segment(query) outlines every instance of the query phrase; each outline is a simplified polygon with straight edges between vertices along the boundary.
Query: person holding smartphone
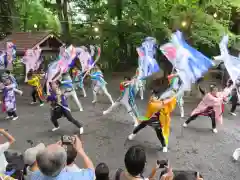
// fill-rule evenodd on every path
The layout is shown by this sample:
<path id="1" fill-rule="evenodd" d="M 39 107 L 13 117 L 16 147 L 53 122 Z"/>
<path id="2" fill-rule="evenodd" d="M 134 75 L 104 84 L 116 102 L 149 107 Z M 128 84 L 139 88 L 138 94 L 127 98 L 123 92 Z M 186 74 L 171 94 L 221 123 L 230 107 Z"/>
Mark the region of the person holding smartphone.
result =
<path id="1" fill-rule="evenodd" d="M 0 129 L 0 134 L 7 138 L 8 141 L 4 143 L 0 144 L 0 174 L 4 174 L 5 170 L 6 172 L 6 168 L 8 164 L 8 162 L 6 160 L 6 158 L 4 152 L 8 150 L 11 145 L 15 142 L 15 138 L 11 135 L 5 130 L 4 129 Z"/>
<path id="2" fill-rule="evenodd" d="M 83 159 L 84 164 L 84 168 L 80 172 L 66 171 L 67 155 L 66 150 L 62 143 L 62 141 L 57 142 L 59 143 L 52 144 L 48 146 L 43 150 L 37 154 L 37 158 L 36 158 L 39 169 L 39 171 L 34 172 L 31 177 L 31 180 L 44 180 L 48 179 L 69 180 L 77 180 L 81 179 L 88 180 L 94 180 L 95 178 L 94 166 L 91 160 L 87 155 L 84 150 L 81 140 L 80 140 L 77 135 L 73 136 L 74 141 L 73 146 L 76 150 L 78 155 Z"/>

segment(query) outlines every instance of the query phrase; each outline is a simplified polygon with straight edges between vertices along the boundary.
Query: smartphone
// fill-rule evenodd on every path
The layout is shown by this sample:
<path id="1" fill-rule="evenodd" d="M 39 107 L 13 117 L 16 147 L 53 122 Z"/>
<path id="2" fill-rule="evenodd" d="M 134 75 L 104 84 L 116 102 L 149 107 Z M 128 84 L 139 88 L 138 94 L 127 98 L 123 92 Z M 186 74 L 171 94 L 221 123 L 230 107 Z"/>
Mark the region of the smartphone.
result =
<path id="1" fill-rule="evenodd" d="M 159 165 L 159 168 L 166 168 L 164 167 L 168 166 L 168 160 L 157 160 L 157 164 Z"/>

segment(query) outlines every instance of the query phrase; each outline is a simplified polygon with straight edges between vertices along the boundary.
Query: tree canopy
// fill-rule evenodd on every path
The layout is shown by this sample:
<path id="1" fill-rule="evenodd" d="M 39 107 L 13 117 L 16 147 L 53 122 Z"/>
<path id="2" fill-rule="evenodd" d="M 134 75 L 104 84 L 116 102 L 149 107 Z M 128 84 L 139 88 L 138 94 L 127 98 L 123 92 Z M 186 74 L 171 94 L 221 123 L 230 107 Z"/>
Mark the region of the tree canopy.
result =
<path id="1" fill-rule="evenodd" d="M 87 44 L 97 44 L 102 47 L 103 57 L 103 65 L 107 68 L 116 68 L 119 64 L 127 62 L 132 63 L 136 63 L 136 48 L 145 36 L 152 36 L 156 37 L 160 44 L 167 41 L 172 32 L 178 29 L 182 31 L 187 41 L 196 48 L 207 55 L 212 56 L 219 53 L 218 44 L 223 34 L 228 33 L 231 38 L 231 42 L 235 42 L 239 38 L 240 26 L 240 0 L 20 0 L 1 0 L 3 1 L 0 5 L 0 39 L 14 31 L 37 31 L 50 30 L 61 36 L 64 41 L 78 45 Z"/>

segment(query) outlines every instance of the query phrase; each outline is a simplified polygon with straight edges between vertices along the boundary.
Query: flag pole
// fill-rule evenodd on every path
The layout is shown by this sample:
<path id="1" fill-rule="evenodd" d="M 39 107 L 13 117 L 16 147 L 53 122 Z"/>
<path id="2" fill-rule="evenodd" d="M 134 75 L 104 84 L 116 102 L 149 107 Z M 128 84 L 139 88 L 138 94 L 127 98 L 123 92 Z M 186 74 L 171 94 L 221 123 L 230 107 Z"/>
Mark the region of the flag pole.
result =
<path id="1" fill-rule="evenodd" d="M 98 46 L 98 54 L 97 58 L 91 66 L 86 72 L 83 77 L 83 80 L 86 76 L 95 65 L 97 63 L 100 58 L 101 52 L 101 50 Z"/>

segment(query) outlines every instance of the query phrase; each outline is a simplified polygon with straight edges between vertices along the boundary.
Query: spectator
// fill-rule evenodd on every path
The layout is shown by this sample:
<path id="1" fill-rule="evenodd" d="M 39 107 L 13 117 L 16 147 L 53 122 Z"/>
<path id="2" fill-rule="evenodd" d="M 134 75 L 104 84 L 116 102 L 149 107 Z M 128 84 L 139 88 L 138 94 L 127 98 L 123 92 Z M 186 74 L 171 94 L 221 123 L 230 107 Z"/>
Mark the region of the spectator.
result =
<path id="1" fill-rule="evenodd" d="M 74 162 L 77 156 L 77 152 L 73 145 L 66 145 L 67 160 L 67 164 L 66 165 L 65 170 L 69 172 L 80 172 L 81 170 Z"/>
<path id="2" fill-rule="evenodd" d="M 124 180 L 129 179 L 127 180 L 140 179 L 144 179 L 143 175 L 142 174 L 145 168 L 146 160 L 146 155 L 144 149 L 140 146 L 133 146 L 131 147 L 130 147 L 125 155 L 125 159 L 124 159 L 126 170 L 126 172 L 119 169 L 116 174 L 115 179 L 118 180 Z"/>
<path id="3" fill-rule="evenodd" d="M 104 163 L 99 163 L 101 164 L 98 164 L 95 170 L 95 172 L 96 180 L 109 180 L 109 170 L 108 166 Z"/>
<path id="4" fill-rule="evenodd" d="M 41 143 L 36 146 L 28 149 L 24 152 L 24 164 L 27 165 L 25 180 L 30 180 L 33 173 L 34 172 L 38 170 L 39 170 L 38 167 L 36 160 L 36 157 L 39 152 L 45 149 L 45 145 L 42 143 Z"/>
<path id="5" fill-rule="evenodd" d="M 37 163 L 40 170 L 41 171 L 34 172 L 31 179 L 34 180 L 42 180 L 54 178 L 55 179 L 62 180 L 60 179 L 67 180 L 80 180 L 78 179 L 85 180 L 94 180 L 94 167 L 92 162 L 86 154 L 83 149 L 82 144 L 80 140 L 77 136 L 75 136 L 75 140 L 74 147 L 79 155 L 82 157 L 85 164 L 85 169 L 84 169 L 79 172 L 68 172 L 64 170 L 66 164 L 67 158 L 67 154 L 64 148 L 62 147 L 58 144 L 54 144 L 47 146 L 44 150 L 37 154 Z"/>
<path id="6" fill-rule="evenodd" d="M 4 152 L 9 149 L 10 145 L 14 143 L 15 141 L 14 137 L 7 132 L 3 129 L 0 129 L 0 134 L 1 134 L 7 138 L 8 140 L 9 141 L 2 144 L 0 144 L 0 174 L 3 174 L 6 170 L 6 166 L 7 168 L 8 162 L 6 160 L 6 158 Z"/>
<path id="7" fill-rule="evenodd" d="M 176 175 L 175 176 L 172 170 L 173 169 L 169 167 L 168 166 L 167 171 L 164 175 L 160 177 L 160 180 L 203 180 L 203 179 L 197 171 L 197 173 L 196 177 L 190 177 L 187 173 L 183 172 Z"/>

